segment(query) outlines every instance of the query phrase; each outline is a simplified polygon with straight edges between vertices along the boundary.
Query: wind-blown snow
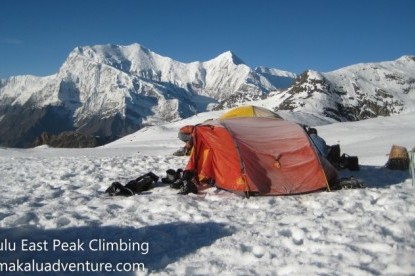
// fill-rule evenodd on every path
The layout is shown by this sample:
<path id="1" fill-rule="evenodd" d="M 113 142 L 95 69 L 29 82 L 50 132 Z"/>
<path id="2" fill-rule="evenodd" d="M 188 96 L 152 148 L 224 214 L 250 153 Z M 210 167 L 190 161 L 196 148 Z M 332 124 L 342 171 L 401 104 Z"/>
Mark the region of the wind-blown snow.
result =
<path id="1" fill-rule="evenodd" d="M 108 198 L 102 193 L 114 181 L 126 182 L 150 171 L 164 178 L 166 169 L 184 167 L 187 157 L 176 157 L 171 154 L 182 144 L 177 138 L 177 130 L 184 124 L 201 122 L 208 118 L 217 117 L 220 113 L 204 113 L 181 122 L 146 128 L 104 147 L 92 149 L 55 149 L 42 147 L 27 150 L 0 148 L 0 249 L 5 240 L 17 242 L 17 250 L 0 253 L 0 263 L 20 261 L 55 262 L 78 262 L 143 263 L 148 274 L 156 275 L 413 275 L 415 271 L 415 189 L 407 171 L 390 171 L 384 167 L 392 144 L 404 145 L 409 149 L 415 146 L 415 113 L 350 123 L 338 123 L 317 127 L 320 134 L 330 143 L 340 142 L 343 152 L 359 157 L 361 168 L 358 172 L 342 171 L 343 176 L 353 175 L 366 181 L 367 189 L 345 190 L 292 196 L 243 198 L 230 193 L 212 188 L 202 194 L 183 196 L 161 183 L 149 192 L 127 198 L 120 197 Z M 110 241 L 139 241 L 144 247 L 131 251 L 93 251 L 86 246 L 95 239 Z M 52 240 L 85 243 L 84 250 L 67 251 L 51 250 Z M 49 242 L 48 251 L 37 250 L 33 252 L 18 250 L 23 239 L 39 242 Z M 146 252 L 146 241 L 149 246 Z"/>

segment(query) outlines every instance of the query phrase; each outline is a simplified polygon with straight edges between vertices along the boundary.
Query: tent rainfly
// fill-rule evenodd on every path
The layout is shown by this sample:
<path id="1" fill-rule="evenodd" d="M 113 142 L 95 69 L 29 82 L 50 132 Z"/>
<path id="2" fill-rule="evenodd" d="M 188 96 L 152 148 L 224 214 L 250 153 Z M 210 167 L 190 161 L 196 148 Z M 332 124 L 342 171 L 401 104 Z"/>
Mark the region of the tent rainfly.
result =
<path id="1" fill-rule="evenodd" d="M 277 119 L 282 119 L 279 115 L 265 108 L 251 105 L 244 105 L 246 106 L 242 106 L 234 108 L 230 110 L 225 113 L 220 117 L 219 116 L 219 120 L 222 120 L 237 117 L 265 117 Z"/>
<path id="2" fill-rule="evenodd" d="M 213 120 L 196 126 L 192 134 L 194 147 L 186 168 L 195 172 L 198 184 L 215 182 L 216 187 L 231 191 L 262 195 L 282 195 L 306 193 L 326 189 L 330 180 L 334 180 L 338 176 L 335 168 L 326 160 L 318 155 L 304 129 L 299 124 L 279 119 L 263 117 L 239 117 L 237 118 Z"/>

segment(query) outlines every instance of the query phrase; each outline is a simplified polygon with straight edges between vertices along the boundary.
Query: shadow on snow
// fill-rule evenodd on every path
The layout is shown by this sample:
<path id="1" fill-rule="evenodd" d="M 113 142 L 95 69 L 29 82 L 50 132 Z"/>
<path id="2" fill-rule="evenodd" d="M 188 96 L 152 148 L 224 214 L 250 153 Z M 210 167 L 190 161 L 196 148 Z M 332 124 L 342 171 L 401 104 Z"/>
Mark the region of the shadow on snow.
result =
<path id="1" fill-rule="evenodd" d="M 360 165 L 360 170 L 358 171 L 343 170 L 339 172 L 340 177 L 348 177 L 353 176 L 360 179 L 364 181 L 366 188 L 386 188 L 392 185 L 399 184 L 410 178 L 409 171 L 405 170 L 391 170 L 383 166 L 378 166 Z"/>
<path id="2" fill-rule="evenodd" d="M 0 263 L 16 262 L 17 258 L 21 262 L 29 262 L 33 259 L 37 262 L 57 262 L 59 259 L 61 263 L 100 262 L 113 264 L 114 266 L 118 263 L 142 263 L 150 271 L 160 270 L 181 258 L 192 253 L 201 248 L 212 244 L 217 240 L 233 234 L 234 230 L 224 224 L 212 222 L 198 223 L 176 222 L 139 228 L 110 226 L 86 226 L 57 229 L 41 229 L 34 227 L 24 227 L 5 229 L 0 229 L 0 248 L 3 252 L 0 256 Z M 101 241 L 104 248 L 107 242 L 120 244 L 120 241 L 135 247 L 130 250 L 112 250 L 110 245 L 108 250 L 97 250 Z M 74 251 L 64 251 L 59 247 L 53 252 L 53 241 L 67 242 L 73 246 Z M 40 247 L 33 251 L 22 251 L 22 242 L 26 238 L 24 249 L 28 250 L 30 243 L 36 244 Z M 7 247 L 15 243 L 15 250 L 7 250 Z M 83 243 L 82 250 L 74 244 Z M 43 246 L 45 241 L 48 246 Z M 146 242 L 148 246 L 146 251 Z M 48 251 L 43 250 L 45 247 Z"/>

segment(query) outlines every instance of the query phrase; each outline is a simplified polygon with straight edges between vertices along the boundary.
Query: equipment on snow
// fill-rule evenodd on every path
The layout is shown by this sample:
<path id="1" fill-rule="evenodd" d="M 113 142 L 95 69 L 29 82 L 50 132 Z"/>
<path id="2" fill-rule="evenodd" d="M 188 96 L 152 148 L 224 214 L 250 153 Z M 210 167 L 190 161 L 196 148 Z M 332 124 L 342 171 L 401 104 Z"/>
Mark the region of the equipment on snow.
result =
<path id="1" fill-rule="evenodd" d="M 147 191 L 152 188 L 153 185 L 158 181 L 159 177 L 152 172 L 150 172 L 141 176 L 134 180 L 129 181 L 125 186 L 118 182 L 113 182 L 110 187 L 106 189 L 105 193 L 107 193 L 111 196 L 131 196 L 135 194 L 138 194 L 142 192 Z"/>
<path id="2" fill-rule="evenodd" d="M 183 171 L 182 169 L 178 169 L 177 171 L 172 169 L 168 169 L 166 172 L 166 177 L 164 178 L 162 178 L 162 182 L 166 184 L 169 184 L 170 187 L 174 189 L 180 189 L 183 185 L 182 179 L 183 175 Z"/>
<path id="3" fill-rule="evenodd" d="M 177 193 L 180 194 L 185 195 L 191 193 L 195 193 L 195 195 L 198 191 L 197 188 L 193 182 L 195 177 L 194 173 L 188 170 L 184 172 L 181 168 L 176 171 L 172 169 L 168 169 L 166 172 L 166 177 L 162 178 L 162 182 L 167 184 L 171 184 L 169 186 L 174 189 L 179 189 L 181 190 Z"/>
<path id="4" fill-rule="evenodd" d="M 352 171 L 356 171 L 360 169 L 359 164 L 358 157 L 356 156 L 350 156 L 347 154 L 343 154 L 340 158 L 339 163 L 339 167 L 343 169 L 348 169 Z"/>
<path id="5" fill-rule="evenodd" d="M 333 192 L 335 190 L 348 189 L 352 189 L 365 188 L 365 185 L 363 181 L 359 179 L 357 179 L 352 176 L 353 177 L 344 177 L 339 179 L 334 183 L 331 186 L 330 184 L 330 188 Z"/>
<path id="6" fill-rule="evenodd" d="M 182 182 L 183 184 L 178 194 L 185 195 L 192 193 L 197 194 L 198 191 L 196 186 L 193 182 L 195 178 L 195 176 L 193 172 L 188 170 L 183 172 Z"/>
<path id="7" fill-rule="evenodd" d="M 396 145 L 393 145 L 390 152 L 389 156 L 389 160 L 387 162 L 385 166 L 390 169 L 395 170 L 408 170 L 409 168 L 409 162 L 410 164 L 409 155 L 407 149 L 404 147 Z"/>
<path id="8" fill-rule="evenodd" d="M 412 180 L 412 186 L 414 186 L 415 178 L 415 146 L 410 152 L 410 163 L 409 168 Z"/>

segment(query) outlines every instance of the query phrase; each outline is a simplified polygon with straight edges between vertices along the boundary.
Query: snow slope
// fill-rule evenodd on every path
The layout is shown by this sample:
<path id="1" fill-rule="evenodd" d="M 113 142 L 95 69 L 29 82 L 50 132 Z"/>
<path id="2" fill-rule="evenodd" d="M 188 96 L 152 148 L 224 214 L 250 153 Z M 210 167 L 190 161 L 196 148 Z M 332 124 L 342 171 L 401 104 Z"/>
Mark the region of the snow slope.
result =
<path id="1" fill-rule="evenodd" d="M 413 112 L 415 104 L 415 56 L 403 56 L 397 60 L 374 63 L 362 63 L 342 68 L 335 71 L 324 73 L 309 70 L 300 75 L 289 89 L 269 94 L 268 98 L 264 101 L 270 110 L 285 110 L 308 113 L 334 119 L 338 121 L 353 121 L 395 114 Z"/>
<path id="2" fill-rule="evenodd" d="M 114 181 L 126 182 L 150 171 L 163 177 L 167 169 L 184 167 L 187 157 L 175 157 L 170 154 L 182 144 L 176 137 L 178 128 L 183 124 L 200 122 L 219 115 L 219 112 L 201 114 L 183 121 L 144 129 L 104 147 L 92 149 L 55 149 L 44 147 L 25 149 L 0 148 L 0 251 L 0 269 L 18 259 L 23 262 L 61 263 L 60 270 L 68 263 L 101 262 L 115 264 L 122 263 L 125 272 L 131 263 L 142 263 L 146 270 L 137 274 L 166 275 L 276 275 L 413 275 L 415 271 L 415 189 L 408 172 L 386 170 L 384 166 L 392 143 L 412 148 L 415 144 L 415 113 L 355 122 L 331 124 L 317 127 L 320 134 L 330 143 L 340 142 L 343 152 L 360 157 L 361 170 L 357 172 L 343 171 L 342 176 L 353 175 L 366 181 L 367 189 L 345 190 L 292 196 L 243 198 L 227 192 L 212 189 L 203 194 L 184 196 L 177 195 L 175 190 L 161 184 L 149 192 L 127 198 L 108 198 L 102 193 Z M 98 240 L 139 244 L 134 250 L 97 250 Z M 53 242 L 84 243 L 83 249 L 74 247 L 68 252 L 62 247 L 52 248 Z M 22 251 L 22 243 L 33 241 L 40 245 L 32 251 Z M 17 243 L 15 251 L 5 251 L 5 240 Z"/>

